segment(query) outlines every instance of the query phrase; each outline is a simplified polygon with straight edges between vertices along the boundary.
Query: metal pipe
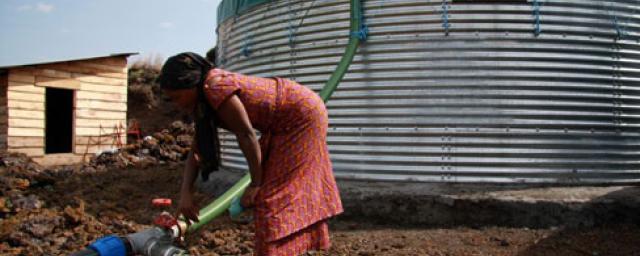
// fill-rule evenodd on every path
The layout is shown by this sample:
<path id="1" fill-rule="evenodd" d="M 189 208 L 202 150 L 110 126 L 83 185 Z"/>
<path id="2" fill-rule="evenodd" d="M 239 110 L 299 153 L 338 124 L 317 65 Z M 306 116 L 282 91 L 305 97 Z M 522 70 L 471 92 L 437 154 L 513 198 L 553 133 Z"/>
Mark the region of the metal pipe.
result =
<path id="1" fill-rule="evenodd" d="M 70 255 L 75 256 L 119 256 L 134 255 L 157 256 L 177 256 L 188 255 L 188 252 L 173 244 L 175 238 L 179 236 L 179 232 L 173 229 L 166 229 L 157 227 L 153 227 L 145 230 L 128 235 L 124 237 L 111 236 L 107 236 L 99 239 L 94 242 L 85 249 Z"/>

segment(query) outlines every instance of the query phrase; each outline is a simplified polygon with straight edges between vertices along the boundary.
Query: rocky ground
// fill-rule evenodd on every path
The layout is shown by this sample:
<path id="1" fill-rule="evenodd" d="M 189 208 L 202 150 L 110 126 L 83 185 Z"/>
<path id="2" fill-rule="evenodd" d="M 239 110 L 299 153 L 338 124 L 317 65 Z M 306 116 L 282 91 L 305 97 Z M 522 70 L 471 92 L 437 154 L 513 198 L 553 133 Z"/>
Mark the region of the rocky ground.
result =
<path id="1" fill-rule="evenodd" d="M 3 155 L 0 162 L 0 188 L 2 193 L 0 200 L 0 255 L 64 255 L 84 247 L 92 241 L 106 234 L 125 234 L 149 227 L 154 216 L 161 210 L 151 207 L 151 199 L 160 197 L 176 199 L 181 177 L 181 163 L 171 161 L 159 161 L 143 166 L 130 165 L 121 167 L 107 168 L 95 162 L 90 165 L 47 169 L 40 167 L 22 156 Z M 333 248 L 328 252 L 318 253 L 314 255 L 640 255 L 640 227 L 633 225 L 612 224 L 594 228 L 579 228 L 565 229 L 561 227 L 544 229 L 509 228 L 499 227 L 453 228 L 384 224 L 374 219 L 348 220 L 339 218 L 331 222 Z M 253 229 L 251 225 L 236 224 L 224 215 L 196 234 L 191 234 L 183 245 L 195 255 L 250 255 L 252 250 Z M 212 196 L 197 194 L 198 200 L 203 203 L 212 200 Z"/>

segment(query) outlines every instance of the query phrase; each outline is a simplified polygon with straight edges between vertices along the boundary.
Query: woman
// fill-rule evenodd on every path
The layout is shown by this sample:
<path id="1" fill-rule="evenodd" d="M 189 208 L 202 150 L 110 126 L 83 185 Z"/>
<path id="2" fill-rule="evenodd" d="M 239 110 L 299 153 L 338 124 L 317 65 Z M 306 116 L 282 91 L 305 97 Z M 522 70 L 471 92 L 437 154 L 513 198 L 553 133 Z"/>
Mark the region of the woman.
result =
<path id="1" fill-rule="evenodd" d="M 182 109 L 192 112 L 196 121 L 196 134 L 192 149 L 187 160 L 181 190 L 179 212 L 191 221 L 197 221 L 198 210 L 192 201 L 193 185 L 199 168 L 205 181 L 211 170 L 216 170 L 220 162 L 217 128 L 223 128 L 235 134 L 239 145 L 248 163 L 252 182 L 241 199 L 243 206 L 254 207 L 255 233 L 255 255 L 299 255 L 311 250 L 326 250 L 330 247 L 327 219 L 343 212 L 339 195 L 333 174 L 326 142 L 328 118 L 323 101 L 311 90 L 292 81 L 280 78 L 263 78 L 247 76 L 218 69 L 202 57 L 192 53 L 182 53 L 168 59 L 163 67 L 159 81 L 166 94 Z M 263 134 L 258 142 L 254 128 Z"/>

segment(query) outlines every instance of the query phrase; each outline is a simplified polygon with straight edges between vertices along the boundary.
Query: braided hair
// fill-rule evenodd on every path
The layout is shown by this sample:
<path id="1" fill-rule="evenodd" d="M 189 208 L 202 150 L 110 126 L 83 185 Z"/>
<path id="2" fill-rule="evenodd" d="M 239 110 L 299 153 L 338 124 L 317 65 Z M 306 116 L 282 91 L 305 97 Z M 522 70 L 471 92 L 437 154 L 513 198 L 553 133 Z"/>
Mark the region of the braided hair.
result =
<path id="1" fill-rule="evenodd" d="M 209 104 L 205 97 L 203 86 L 208 73 L 215 65 L 199 55 L 191 52 L 186 52 L 170 57 L 163 66 L 158 81 L 162 89 L 173 90 L 190 89 L 197 88 L 197 103 L 193 115 L 195 121 L 196 139 L 196 147 L 200 157 L 199 166 L 199 170 L 203 180 L 207 181 L 210 173 L 218 170 L 220 163 L 220 143 L 218 133 L 218 122 L 216 112 Z"/>

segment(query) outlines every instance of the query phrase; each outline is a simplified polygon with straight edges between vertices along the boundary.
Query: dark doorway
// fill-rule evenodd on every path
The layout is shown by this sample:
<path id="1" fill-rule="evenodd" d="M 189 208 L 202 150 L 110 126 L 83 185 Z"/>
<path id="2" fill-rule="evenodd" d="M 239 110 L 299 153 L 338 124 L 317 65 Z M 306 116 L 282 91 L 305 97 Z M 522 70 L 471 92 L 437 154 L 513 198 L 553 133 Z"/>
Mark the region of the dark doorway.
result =
<path id="1" fill-rule="evenodd" d="M 60 153 L 71 153 L 73 136 L 72 130 L 73 124 L 73 107 L 74 91 L 54 88 L 46 88 L 46 99 L 45 110 L 46 114 L 45 129 L 46 145 L 45 154 Z"/>

